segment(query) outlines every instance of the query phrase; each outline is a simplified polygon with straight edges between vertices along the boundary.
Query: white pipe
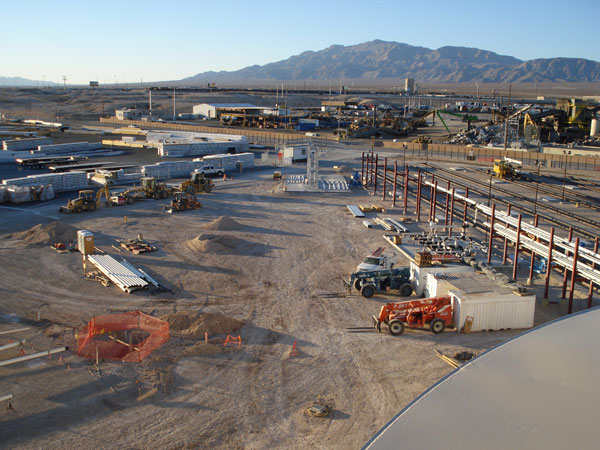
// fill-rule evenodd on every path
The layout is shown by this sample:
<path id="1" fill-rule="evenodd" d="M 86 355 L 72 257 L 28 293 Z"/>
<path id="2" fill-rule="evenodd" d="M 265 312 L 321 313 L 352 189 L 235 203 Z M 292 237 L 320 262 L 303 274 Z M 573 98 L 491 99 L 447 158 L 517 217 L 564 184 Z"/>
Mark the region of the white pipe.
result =
<path id="1" fill-rule="evenodd" d="M 13 398 L 13 395 L 11 394 L 10 394 L 0 397 L 0 401 L 2 401 L 9 400 Z"/>
<path id="2" fill-rule="evenodd" d="M 27 327 L 24 327 L 26 328 L 21 328 L 12 330 L 4 331 L 0 332 L 0 335 L 13 333 L 16 332 L 28 330 L 31 328 Z"/>
<path id="3" fill-rule="evenodd" d="M 0 351 L 11 348 L 21 345 L 27 341 L 25 340 L 19 340 L 21 341 L 11 343 L 1 346 L 0 347 Z"/>
<path id="4" fill-rule="evenodd" d="M 50 350 L 36 353 L 15 358 L 3 361 L 0 361 L 0 367 L 8 365 L 37 358 L 42 357 L 61 352 L 68 350 L 68 347 L 61 347 L 54 349 Z"/>

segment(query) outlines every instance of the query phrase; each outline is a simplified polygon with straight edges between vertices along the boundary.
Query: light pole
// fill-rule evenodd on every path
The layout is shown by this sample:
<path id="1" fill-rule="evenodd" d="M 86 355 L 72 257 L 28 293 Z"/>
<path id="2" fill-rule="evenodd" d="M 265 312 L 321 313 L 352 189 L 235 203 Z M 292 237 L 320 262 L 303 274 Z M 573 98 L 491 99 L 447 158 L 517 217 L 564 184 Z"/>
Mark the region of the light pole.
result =
<path id="1" fill-rule="evenodd" d="M 488 200 L 487 206 L 489 207 L 491 202 L 492 183 L 493 169 L 490 165 L 489 168 L 489 172 L 490 176 L 489 181 Z"/>
<path id="2" fill-rule="evenodd" d="M 534 218 L 537 212 L 537 204 L 539 187 L 540 175 L 540 169 L 543 164 L 543 162 L 539 162 L 536 159 L 535 163 L 537 166 L 537 178 L 535 194 L 534 211 Z"/>
<path id="3" fill-rule="evenodd" d="M 565 187 L 566 181 L 567 161 L 567 156 L 571 154 L 571 153 L 570 149 L 569 151 L 563 150 L 563 154 L 565 155 L 564 168 L 563 182 L 562 191 L 562 200 L 563 204 L 565 200 Z"/>

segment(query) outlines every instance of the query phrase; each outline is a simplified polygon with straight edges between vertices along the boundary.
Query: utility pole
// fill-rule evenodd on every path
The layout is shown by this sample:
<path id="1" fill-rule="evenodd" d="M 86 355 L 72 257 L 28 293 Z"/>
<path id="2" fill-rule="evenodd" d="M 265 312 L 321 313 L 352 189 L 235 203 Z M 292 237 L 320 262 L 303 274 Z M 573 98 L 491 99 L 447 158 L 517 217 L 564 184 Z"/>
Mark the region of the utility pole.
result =
<path id="1" fill-rule="evenodd" d="M 173 121 L 177 120 L 176 119 L 176 106 L 175 95 L 176 89 L 174 86 L 173 91 Z"/>
<path id="2" fill-rule="evenodd" d="M 509 118 L 509 114 L 511 102 L 511 93 L 512 85 L 509 85 L 509 94 L 506 112 L 505 122 L 505 126 L 504 147 L 504 151 L 508 150 L 507 149 L 508 133 Z"/>
<path id="3" fill-rule="evenodd" d="M 151 117 L 152 113 L 152 92 L 151 88 L 148 89 L 149 97 L 149 114 Z"/>
<path id="4" fill-rule="evenodd" d="M 64 75 L 63 74 L 62 78 L 64 85 L 64 91 L 66 91 L 66 83 L 67 77 Z"/>

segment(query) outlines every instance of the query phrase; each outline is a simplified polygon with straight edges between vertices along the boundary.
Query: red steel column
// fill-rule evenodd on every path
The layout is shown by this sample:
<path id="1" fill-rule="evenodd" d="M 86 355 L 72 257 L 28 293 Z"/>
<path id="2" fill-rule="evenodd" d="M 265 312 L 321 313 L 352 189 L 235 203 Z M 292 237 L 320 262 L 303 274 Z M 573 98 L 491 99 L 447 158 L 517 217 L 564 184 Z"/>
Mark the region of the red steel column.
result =
<path id="1" fill-rule="evenodd" d="M 579 247 L 580 239 L 581 238 L 577 237 L 575 243 L 575 247 L 573 259 L 573 263 L 571 275 L 570 291 L 569 295 L 568 310 L 568 314 L 572 313 L 573 298 L 574 294 L 576 277 L 577 277 L 577 264 Z"/>
<path id="2" fill-rule="evenodd" d="M 364 178 L 365 160 L 365 152 L 362 152 L 361 167 L 361 185 L 364 185 Z"/>
<path id="3" fill-rule="evenodd" d="M 373 174 L 374 176 L 374 190 L 373 195 L 376 195 L 377 189 L 377 185 L 378 167 L 378 153 L 375 157 L 375 166 Z"/>
<path id="4" fill-rule="evenodd" d="M 518 217 L 517 233 L 515 247 L 514 257 L 513 276 L 513 280 L 516 280 L 517 278 L 518 255 L 519 251 L 520 240 L 521 226 L 522 216 L 520 213 Z"/>
<path id="5" fill-rule="evenodd" d="M 568 270 L 565 266 L 564 270 L 563 281 L 563 285 L 561 294 L 561 298 L 566 298 L 566 293 L 568 278 Z M 569 233 L 569 242 L 572 242 L 573 229 L 571 226 Z M 565 251 L 565 255 L 567 256 L 569 255 L 569 251 Z"/>
<path id="6" fill-rule="evenodd" d="M 592 300 L 594 284 L 591 280 L 590 282 L 589 287 L 587 306 L 588 309 L 592 307 Z M 598 251 L 599 238 L 597 237 L 596 236 L 594 248 L 594 252 L 597 253 Z M 596 264 L 594 263 L 593 262 L 592 267 L 595 271 L 596 267 Z"/>
<path id="7" fill-rule="evenodd" d="M 495 216 L 495 212 L 496 206 L 493 202 L 492 207 L 490 225 L 490 232 L 488 246 L 488 250 L 487 263 L 489 264 L 491 263 L 492 251 L 493 238 L 494 232 Z"/>
<path id="8" fill-rule="evenodd" d="M 422 178 L 421 169 L 418 169 L 417 193 L 416 204 L 416 209 L 417 221 L 420 222 L 420 214 L 422 186 Z"/>
<path id="9" fill-rule="evenodd" d="M 467 213 L 468 205 L 466 199 L 468 198 L 469 190 L 470 189 L 466 188 L 465 191 L 464 211 L 463 218 L 463 224 L 467 222 Z"/>
<path id="10" fill-rule="evenodd" d="M 404 214 L 408 213 L 407 212 L 407 207 L 408 193 L 409 173 L 408 165 L 405 165 L 405 171 L 404 176 L 405 174 L 404 187 L 404 200 L 403 198 Z"/>
<path id="11" fill-rule="evenodd" d="M 387 157 L 385 157 L 384 160 L 384 169 L 383 188 L 383 192 L 382 201 L 385 201 L 386 197 L 387 171 Z"/>
<path id="12" fill-rule="evenodd" d="M 434 183 L 434 191 L 433 202 L 432 215 L 432 219 L 434 222 L 435 224 L 436 220 L 437 198 L 437 190 L 438 184 L 437 179 Z"/>
<path id="13" fill-rule="evenodd" d="M 398 164 L 396 160 L 394 166 L 394 176 L 393 189 L 393 193 L 392 206 L 395 207 L 396 205 L 396 199 L 397 179 L 397 168 Z"/>
<path id="14" fill-rule="evenodd" d="M 534 251 L 531 251 L 531 259 L 529 275 L 528 279 L 531 284 L 533 280 L 533 274 L 535 258 L 536 255 Z M 538 227 L 538 214 L 535 214 L 534 219 L 534 227 Z"/>
<path id="15" fill-rule="evenodd" d="M 503 260 L 502 264 L 505 265 L 507 261 L 508 240 L 508 239 L 506 236 L 504 240 Z M 509 204 L 508 207 L 507 212 L 507 214 L 510 218 L 511 210 L 511 204 Z M 507 223 L 507 228 L 509 228 L 508 224 Z"/>
<path id="16" fill-rule="evenodd" d="M 448 224 L 449 204 L 450 202 L 450 181 L 448 181 L 447 184 L 446 196 L 445 215 L 445 225 L 447 228 Z"/>
<path id="17" fill-rule="evenodd" d="M 552 255 L 553 248 L 554 234 L 554 227 L 552 227 L 550 233 L 547 262 L 546 274 L 545 285 L 544 295 L 544 299 L 548 299 L 549 285 L 550 277 L 551 273 Z"/>
<path id="18" fill-rule="evenodd" d="M 452 190 L 451 198 L 450 217 L 450 222 L 449 235 L 450 237 L 452 233 L 453 217 L 454 213 L 455 197 L 455 187 L 453 187 Z"/>

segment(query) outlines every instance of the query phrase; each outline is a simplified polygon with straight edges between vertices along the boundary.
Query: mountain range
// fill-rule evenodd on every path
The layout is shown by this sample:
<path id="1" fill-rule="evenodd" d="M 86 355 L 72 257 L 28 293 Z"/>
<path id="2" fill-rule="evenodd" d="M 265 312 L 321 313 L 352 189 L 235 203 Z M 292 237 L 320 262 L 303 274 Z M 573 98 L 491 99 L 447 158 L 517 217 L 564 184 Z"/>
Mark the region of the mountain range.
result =
<path id="1" fill-rule="evenodd" d="M 21 87 L 25 86 L 30 87 L 34 86 L 38 87 L 51 86 L 56 86 L 56 83 L 48 81 L 32 80 L 20 77 L 10 77 L 0 76 L 0 87 Z"/>
<path id="2" fill-rule="evenodd" d="M 307 51 L 284 60 L 261 65 L 253 65 L 236 71 L 204 72 L 182 80 L 184 82 L 229 82 L 254 80 L 273 81 L 331 80 L 348 79 L 394 79 L 413 78 L 418 82 L 458 83 L 465 82 L 515 83 L 524 82 L 600 82 L 600 63 L 586 59 L 558 57 L 523 61 L 513 57 L 475 48 L 447 46 L 435 50 L 401 43 L 375 40 L 351 46 L 333 45 L 321 51 Z"/>

